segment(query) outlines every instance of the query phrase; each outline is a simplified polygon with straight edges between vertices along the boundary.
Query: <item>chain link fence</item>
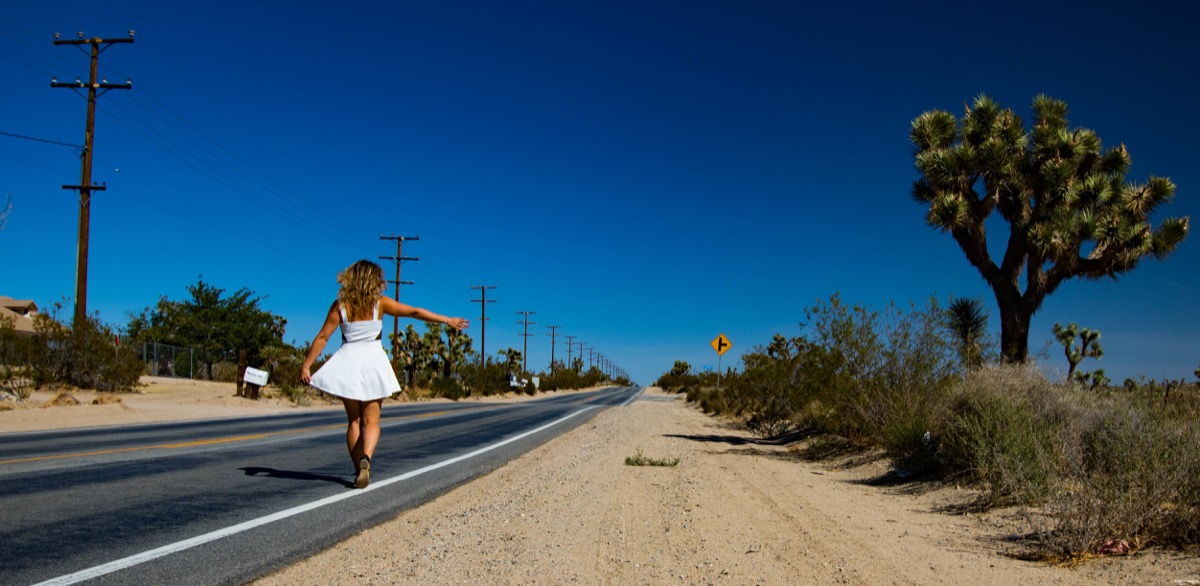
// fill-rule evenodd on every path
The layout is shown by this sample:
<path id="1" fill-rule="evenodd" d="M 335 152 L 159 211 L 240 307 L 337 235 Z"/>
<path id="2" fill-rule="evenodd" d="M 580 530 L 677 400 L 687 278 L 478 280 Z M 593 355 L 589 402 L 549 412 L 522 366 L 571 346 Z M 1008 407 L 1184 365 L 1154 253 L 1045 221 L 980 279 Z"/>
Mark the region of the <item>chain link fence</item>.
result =
<path id="1" fill-rule="evenodd" d="M 161 343 L 145 342 L 143 346 L 142 355 L 147 375 L 193 379 L 200 373 L 200 364 L 196 361 L 193 348 L 180 347 Z"/>

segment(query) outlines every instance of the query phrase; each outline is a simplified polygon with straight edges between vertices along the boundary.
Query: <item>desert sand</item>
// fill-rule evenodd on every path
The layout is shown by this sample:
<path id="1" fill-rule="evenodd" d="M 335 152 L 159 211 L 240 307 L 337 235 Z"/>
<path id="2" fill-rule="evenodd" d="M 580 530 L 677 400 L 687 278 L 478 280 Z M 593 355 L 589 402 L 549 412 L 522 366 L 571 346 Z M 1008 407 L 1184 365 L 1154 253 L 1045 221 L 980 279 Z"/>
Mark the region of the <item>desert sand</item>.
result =
<path id="1" fill-rule="evenodd" d="M 1166 586 L 1200 584 L 1200 556 L 1151 549 L 1124 556 L 1091 559 L 1070 567 L 1019 560 L 1014 538 L 1026 530 L 1016 510 L 964 514 L 959 506 L 972 498 L 970 489 L 946 485 L 877 483 L 888 471 L 886 460 L 866 454 L 815 462 L 800 458 L 799 446 L 762 442 L 730 422 L 706 416 L 677 397 L 649 387 L 639 399 L 624 407 L 608 409 L 577 429 L 555 439 L 491 473 L 259 581 L 258 585 L 355 584 L 781 584 L 1153 584 Z M 42 407 L 53 395 L 39 392 L 16 408 L 0 411 L 0 432 L 261 414 L 299 409 L 339 409 L 327 403 L 300 408 L 278 398 L 251 401 L 233 396 L 233 385 L 148 378 L 140 393 L 118 395 L 121 403 L 93 405 L 94 393 L 71 392 L 81 405 Z M 625 459 L 639 454 L 652 460 L 679 460 L 676 466 L 628 466 Z"/>

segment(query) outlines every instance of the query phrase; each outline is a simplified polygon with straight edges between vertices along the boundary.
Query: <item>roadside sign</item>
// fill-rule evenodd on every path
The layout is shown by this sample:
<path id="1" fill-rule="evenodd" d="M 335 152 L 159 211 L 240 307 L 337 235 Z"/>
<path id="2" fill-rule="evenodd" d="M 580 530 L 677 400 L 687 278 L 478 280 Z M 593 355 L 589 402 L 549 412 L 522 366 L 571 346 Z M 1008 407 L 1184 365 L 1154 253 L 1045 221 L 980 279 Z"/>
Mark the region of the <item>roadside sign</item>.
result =
<path id="1" fill-rule="evenodd" d="M 722 333 L 712 340 L 710 344 L 719 355 L 722 355 L 732 347 L 731 343 L 725 335 Z"/>
<path id="2" fill-rule="evenodd" d="M 268 383 L 269 372 L 251 367 L 247 367 L 243 377 L 244 382 L 260 386 L 264 386 Z"/>

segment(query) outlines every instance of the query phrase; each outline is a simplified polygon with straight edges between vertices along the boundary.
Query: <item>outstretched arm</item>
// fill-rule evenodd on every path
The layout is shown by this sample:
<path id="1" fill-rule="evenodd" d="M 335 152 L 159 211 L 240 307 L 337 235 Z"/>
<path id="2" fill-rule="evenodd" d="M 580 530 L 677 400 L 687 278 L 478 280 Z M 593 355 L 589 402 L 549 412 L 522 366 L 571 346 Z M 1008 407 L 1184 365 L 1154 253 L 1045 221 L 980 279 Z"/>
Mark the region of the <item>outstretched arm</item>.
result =
<path id="1" fill-rule="evenodd" d="M 311 383 L 311 376 L 310 369 L 312 365 L 322 352 L 334 330 L 339 326 L 340 318 L 338 304 L 335 300 L 331 305 L 325 321 L 312 343 L 308 353 L 301 367 L 301 380 L 306 384 Z"/>
<path id="2" fill-rule="evenodd" d="M 422 308 L 410 306 L 399 302 L 384 295 L 381 299 L 381 309 L 384 314 L 418 319 L 428 322 L 442 323 L 458 330 L 466 329 L 469 325 L 469 320 L 459 317 L 450 317 L 437 314 Z"/>

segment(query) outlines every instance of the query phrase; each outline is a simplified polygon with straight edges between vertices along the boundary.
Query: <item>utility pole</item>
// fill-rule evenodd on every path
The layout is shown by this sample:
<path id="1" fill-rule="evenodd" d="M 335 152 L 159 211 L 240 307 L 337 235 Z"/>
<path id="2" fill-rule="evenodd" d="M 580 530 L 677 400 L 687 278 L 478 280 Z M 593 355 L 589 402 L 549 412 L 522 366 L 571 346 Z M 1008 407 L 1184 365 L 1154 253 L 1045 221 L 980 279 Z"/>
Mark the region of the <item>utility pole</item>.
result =
<path id="1" fill-rule="evenodd" d="M 74 325 L 82 324 L 86 316 L 88 249 L 90 225 L 90 200 L 92 191 L 105 191 L 105 186 L 92 184 L 93 139 L 96 101 L 99 96 L 111 89 L 129 89 L 133 86 L 129 80 L 122 84 L 109 84 L 106 79 L 97 82 L 99 54 L 113 44 L 133 42 L 134 31 L 130 30 L 128 38 L 104 39 L 98 37 L 87 39 L 82 32 L 77 33 L 78 40 L 61 40 L 59 34 L 55 33 L 54 45 L 90 45 L 90 71 L 89 80 L 86 84 L 77 78 L 75 82 L 59 82 L 52 77 L 51 88 L 87 89 L 87 102 L 85 135 L 80 186 L 62 185 L 63 189 L 77 190 L 80 198 L 77 253 L 76 293 L 74 317 Z"/>
<path id="2" fill-rule="evenodd" d="M 496 289 L 496 286 L 471 286 L 471 289 L 477 289 L 481 291 L 481 299 L 470 301 L 481 303 L 481 316 L 480 320 L 481 326 L 481 349 L 480 353 L 481 359 L 481 364 L 487 365 L 486 344 L 486 323 L 488 319 L 486 316 L 486 303 L 490 302 L 494 303 L 496 301 L 486 299 L 486 291 L 489 289 Z"/>
<path id="3" fill-rule="evenodd" d="M 589 370 L 592 368 L 593 364 L 593 356 L 596 352 L 596 348 L 589 348 L 588 351 L 589 357 L 588 362 Z"/>
<path id="4" fill-rule="evenodd" d="M 572 366 L 571 361 L 572 351 L 574 346 L 573 341 L 577 336 L 568 336 L 564 335 L 568 352 L 568 357 L 565 365 L 570 370 Z"/>
<path id="5" fill-rule="evenodd" d="M 419 257 L 402 257 L 402 245 L 405 240 L 419 241 L 420 236 L 386 236 L 380 235 L 380 240 L 395 240 L 396 248 L 396 256 L 378 256 L 382 260 L 395 260 L 395 279 L 386 281 L 395 284 L 395 292 L 394 297 L 398 302 L 400 298 L 400 284 L 413 285 L 413 281 L 401 281 L 400 276 L 401 261 L 418 261 Z M 393 321 L 392 350 L 392 361 L 394 365 L 398 364 L 399 351 L 398 336 L 398 316 L 394 316 Z"/>
<path id="6" fill-rule="evenodd" d="M 523 340 L 522 367 L 522 374 L 527 373 L 527 358 L 528 338 L 531 334 L 528 333 L 528 326 L 537 323 L 529 321 L 529 316 L 537 313 L 533 311 L 517 311 L 517 315 L 523 315 L 523 321 L 518 321 L 517 324 L 523 324 L 524 328 L 524 333 L 522 334 Z"/>
<path id="7" fill-rule="evenodd" d="M 549 335 L 552 339 L 552 348 L 550 368 L 551 375 L 554 375 L 555 371 L 555 358 L 556 336 L 557 329 L 561 327 L 557 325 L 547 325 L 546 328 L 550 329 Z"/>

